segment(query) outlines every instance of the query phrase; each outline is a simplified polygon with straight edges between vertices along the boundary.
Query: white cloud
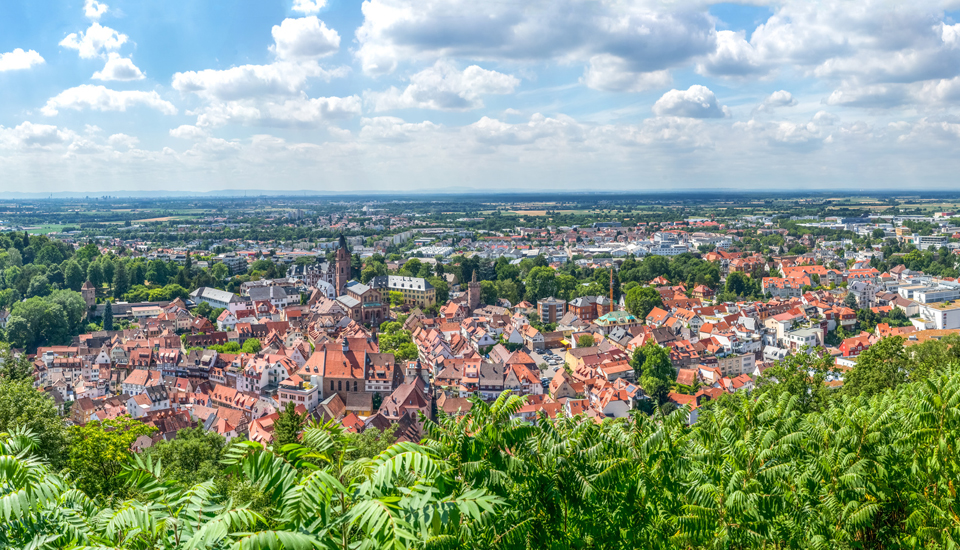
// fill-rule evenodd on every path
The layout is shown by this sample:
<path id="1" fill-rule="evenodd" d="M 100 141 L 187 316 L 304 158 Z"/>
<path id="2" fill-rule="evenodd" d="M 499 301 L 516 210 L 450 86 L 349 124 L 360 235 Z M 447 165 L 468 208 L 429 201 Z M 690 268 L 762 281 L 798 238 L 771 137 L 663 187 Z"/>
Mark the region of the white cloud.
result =
<path id="1" fill-rule="evenodd" d="M 361 126 L 360 139 L 382 142 L 404 142 L 411 141 L 414 135 L 426 132 L 432 132 L 441 129 L 442 127 L 429 121 L 418 123 L 408 123 L 398 117 L 381 117 L 365 118 L 361 120 Z"/>
<path id="2" fill-rule="evenodd" d="M 675 89 L 667 92 L 653 105 L 653 112 L 658 116 L 672 116 L 692 118 L 720 118 L 729 116 L 729 109 L 725 106 L 721 106 L 714 93 L 706 87 L 701 85 L 694 85 L 686 90 L 679 90 Z"/>
<path id="3" fill-rule="evenodd" d="M 480 96 L 490 94 L 511 94 L 520 83 L 519 79 L 510 75 L 472 65 L 461 71 L 451 61 L 439 60 L 433 66 L 415 74 L 410 79 L 410 84 L 402 91 L 394 86 L 383 92 L 368 92 L 364 94 L 368 102 L 373 104 L 375 112 L 395 109 L 414 108 L 442 110 L 468 110 L 484 106 Z"/>
<path id="4" fill-rule="evenodd" d="M 672 81 L 669 71 L 663 70 L 648 72 L 634 72 L 630 70 L 628 62 L 622 58 L 608 54 L 600 54 L 590 58 L 589 66 L 581 80 L 587 87 L 602 91 L 625 92 L 637 92 L 669 86 Z"/>
<path id="5" fill-rule="evenodd" d="M 203 97 L 225 100 L 232 100 L 270 95 L 297 95 L 308 78 L 321 78 L 325 80 L 345 75 L 348 69 L 341 68 L 328 71 L 319 66 L 314 60 L 300 63 L 278 62 L 267 65 L 244 65 L 224 70 L 209 69 L 174 74 L 172 86 L 180 92 L 197 94 Z"/>
<path id="6" fill-rule="evenodd" d="M 91 20 L 98 21 L 100 18 L 108 9 L 107 5 L 96 0 L 85 0 L 84 5 L 84 15 Z"/>
<path id="7" fill-rule="evenodd" d="M 17 48 L 12 51 L 5 53 L 0 53 L 0 72 L 15 70 L 19 70 L 28 69 L 35 65 L 43 64 L 45 59 L 37 52 L 33 50 L 25 51 L 21 48 Z"/>
<path id="8" fill-rule="evenodd" d="M 769 95 L 754 109 L 754 113 L 765 112 L 771 112 L 778 108 L 795 106 L 799 103 L 792 95 L 791 93 L 785 90 L 779 90 Z"/>
<path id="9" fill-rule="evenodd" d="M 192 125 L 182 125 L 169 131 L 169 136 L 181 139 L 193 140 L 204 139 L 208 136 L 207 132 L 203 129 Z"/>
<path id="10" fill-rule="evenodd" d="M 96 72 L 91 78 L 104 81 L 124 81 L 141 80 L 145 78 L 144 73 L 128 58 L 123 58 L 118 53 L 111 52 L 103 70 Z"/>
<path id="11" fill-rule="evenodd" d="M 87 30 L 67 35 L 58 45 L 71 49 L 77 50 L 80 57 L 86 59 L 98 57 L 108 52 L 117 51 L 128 40 L 128 36 L 110 28 L 102 26 L 94 21 Z"/>
<path id="12" fill-rule="evenodd" d="M 121 147 L 129 149 L 134 147 L 139 143 L 139 139 L 133 136 L 121 133 L 110 135 L 107 141 L 112 147 Z"/>
<path id="13" fill-rule="evenodd" d="M 347 119 L 361 114 L 361 102 L 359 96 L 308 98 L 306 96 L 278 101 L 257 101 L 253 100 L 218 102 L 192 112 L 198 116 L 197 127 L 216 127 L 228 124 L 235 124 L 280 127 L 313 127 L 335 120 Z"/>
<path id="14" fill-rule="evenodd" d="M 53 125 L 36 124 L 26 121 L 13 128 L 6 128 L 0 125 L 0 147 L 8 149 L 15 149 L 36 147 L 41 148 L 64 143 L 72 138 L 72 134 Z"/>
<path id="15" fill-rule="evenodd" d="M 537 0 L 487 3 L 470 0 L 367 0 L 361 5 L 365 21 L 355 33 L 360 44 L 357 55 L 365 72 L 375 74 L 392 72 L 401 61 L 413 59 L 464 58 L 479 60 L 536 60 L 585 61 L 595 55 L 606 53 L 620 56 L 628 62 L 632 72 L 653 72 L 669 68 L 714 50 L 716 35 L 712 21 L 705 12 L 694 7 L 670 9 L 666 4 L 635 2 L 596 2 L 592 0 Z"/>
<path id="16" fill-rule="evenodd" d="M 706 56 L 705 60 L 697 64 L 697 72 L 702 75 L 728 77 L 744 77 L 762 75 L 769 71 L 773 65 L 764 60 L 761 55 L 754 46 L 745 40 L 745 33 L 741 31 L 733 31 L 723 30 L 717 32 L 717 46 L 715 51 Z"/>
<path id="17" fill-rule="evenodd" d="M 339 50 L 340 36 L 335 30 L 327 28 L 325 23 L 315 16 L 303 17 L 305 18 L 285 19 L 279 26 L 274 25 L 271 32 L 276 43 L 269 48 L 282 60 L 311 59 L 329 55 Z"/>
<path id="18" fill-rule="evenodd" d="M 166 115 L 172 115 L 177 113 L 176 107 L 171 103 L 162 99 L 156 91 L 121 91 L 113 90 L 97 85 L 81 85 L 64 91 L 49 100 L 41 110 L 44 115 L 51 116 L 58 114 L 59 109 L 110 111 L 126 111 L 129 107 L 142 106 L 157 110 Z"/>
<path id="19" fill-rule="evenodd" d="M 292 11 L 308 14 L 316 14 L 323 8 L 326 6 L 326 0 L 294 0 L 292 8 Z"/>

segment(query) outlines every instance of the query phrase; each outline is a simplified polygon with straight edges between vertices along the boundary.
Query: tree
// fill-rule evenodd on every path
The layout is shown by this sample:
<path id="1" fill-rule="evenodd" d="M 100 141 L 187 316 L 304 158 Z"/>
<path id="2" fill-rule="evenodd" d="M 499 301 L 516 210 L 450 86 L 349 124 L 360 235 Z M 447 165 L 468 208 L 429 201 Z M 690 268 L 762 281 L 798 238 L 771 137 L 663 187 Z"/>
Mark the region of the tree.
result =
<path id="1" fill-rule="evenodd" d="M 68 260 L 66 264 L 64 271 L 65 287 L 74 291 L 79 291 L 81 288 L 85 279 L 85 276 L 78 263 L 73 260 Z"/>
<path id="2" fill-rule="evenodd" d="M 402 292 L 398 291 L 389 291 L 388 296 L 389 294 L 389 299 L 391 307 L 398 307 L 404 304 L 404 297 Z"/>
<path id="3" fill-rule="evenodd" d="M 125 262 L 117 261 L 114 268 L 113 289 L 114 298 L 119 299 L 127 292 L 129 291 L 130 286 L 130 282 Z"/>
<path id="4" fill-rule="evenodd" d="M 644 363 L 642 367 L 642 374 L 640 380 L 640 384 L 646 394 L 662 405 L 666 401 L 668 392 L 676 379 L 676 372 L 671 363 L 668 349 L 651 341 L 644 345 Z"/>
<path id="5" fill-rule="evenodd" d="M 104 307 L 103 318 L 102 322 L 104 331 L 110 331 L 114 330 L 113 321 L 113 315 L 112 302 L 108 300 Z"/>
<path id="6" fill-rule="evenodd" d="M 656 289 L 651 287 L 633 287 L 627 294 L 625 300 L 625 305 L 627 310 L 638 319 L 643 320 L 655 307 L 663 307 L 662 297 Z"/>
<path id="7" fill-rule="evenodd" d="M 872 233 L 872 237 L 875 239 L 881 239 L 885 238 L 885 231 L 881 228 L 875 228 Z"/>
<path id="8" fill-rule="evenodd" d="M 80 293 L 70 290 L 58 290 L 51 293 L 47 298 L 48 302 L 56 304 L 60 306 L 66 316 L 69 331 L 72 335 L 81 333 L 83 327 L 82 324 L 87 307 Z"/>
<path id="9" fill-rule="evenodd" d="M 99 261 L 101 270 L 103 275 L 103 282 L 106 284 L 110 284 L 114 279 L 116 268 L 115 262 L 108 257 L 101 257 Z"/>
<path id="10" fill-rule="evenodd" d="M 157 429 L 127 416 L 123 416 L 118 418 L 101 422 L 91 422 L 83 426 L 74 426 L 70 427 L 71 437 L 68 464 L 72 474 L 76 476 L 78 486 L 89 495 L 121 495 L 126 492 L 123 480 L 118 477 L 131 454 L 131 446 L 141 435 L 149 435 Z"/>
<path id="11" fill-rule="evenodd" d="M 35 275 L 30 281 L 27 291 L 27 297 L 46 297 L 51 291 L 51 286 L 46 276 L 42 275 Z"/>
<path id="12" fill-rule="evenodd" d="M 644 350 L 644 346 L 636 346 L 633 351 L 629 362 L 631 367 L 633 368 L 635 372 L 636 380 L 640 380 L 643 372 L 643 368 L 646 358 Z"/>
<path id="13" fill-rule="evenodd" d="M 748 286 L 747 276 L 741 272 L 732 272 L 727 277 L 725 288 L 726 291 L 731 293 L 736 296 L 743 296 Z"/>
<path id="14" fill-rule="evenodd" d="M 198 427 L 178 430 L 174 439 L 167 441 L 162 439 L 146 450 L 145 455 L 160 461 L 164 477 L 177 482 L 184 488 L 221 477 L 224 472 L 220 464 L 226 445 L 224 437 L 215 432 L 210 432 Z"/>
<path id="15" fill-rule="evenodd" d="M 577 342 L 577 348 L 587 348 L 592 347 L 596 344 L 594 338 L 592 334 L 585 334 L 578 337 Z"/>
<path id="16" fill-rule="evenodd" d="M 899 336 L 885 337 L 871 346 L 857 357 L 857 361 L 853 369 L 844 376 L 843 391 L 851 395 L 860 395 L 871 396 L 904 383 L 909 379 L 911 368 L 904 347 L 904 339 Z"/>
<path id="17" fill-rule="evenodd" d="M 62 345 L 69 341 L 70 329 L 66 313 L 60 305 L 40 297 L 33 297 L 13 305 L 8 324 L 7 331 L 11 342 L 17 347 L 33 348 L 40 344 Z M 11 321 L 15 326 L 11 327 Z"/>
<path id="18" fill-rule="evenodd" d="M 551 267 L 534 267 L 528 274 L 525 281 L 526 287 L 526 299 L 532 303 L 536 303 L 540 299 L 556 295 L 557 291 L 556 280 L 556 273 Z"/>
<path id="19" fill-rule="evenodd" d="M 446 302 L 449 298 L 449 286 L 444 278 L 438 276 L 428 278 L 427 280 L 435 290 L 436 301 L 441 304 Z"/>
<path id="20" fill-rule="evenodd" d="M 485 280 L 480 282 L 481 288 L 481 294 L 480 301 L 484 304 L 496 304 L 498 299 L 497 284 L 493 281 L 489 281 Z"/>
<path id="21" fill-rule="evenodd" d="M 201 302 L 194 308 L 193 313 L 195 316 L 206 317 L 212 312 L 213 308 L 209 303 L 204 301 L 205 302 Z"/>
<path id="22" fill-rule="evenodd" d="M 102 286 L 103 280 L 103 273 L 100 264 L 97 262 L 91 262 L 87 269 L 87 279 L 94 287 L 99 288 Z"/>
<path id="23" fill-rule="evenodd" d="M 827 385 L 827 381 L 838 374 L 835 369 L 833 357 L 822 348 L 811 349 L 804 347 L 798 353 L 786 356 L 764 372 L 758 385 L 758 393 L 770 392 L 777 399 L 785 393 L 796 396 L 798 403 L 798 410 L 803 413 L 821 411 L 827 406 L 832 389 Z"/>
<path id="24" fill-rule="evenodd" d="M 211 274 L 214 279 L 220 284 L 229 276 L 229 268 L 221 262 L 214 265 L 211 269 Z"/>
<path id="25" fill-rule="evenodd" d="M 260 340 L 255 338 L 252 338 L 245 340 L 242 346 L 241 351 L 248 354 L 255 354 L 259 352 L 262 348 Z"/>
<path id="26" fill-rule="evenodd" d="M 508 300 L 512 306 L 520 302 L 520 291 L 515 281 L 511 280 L 498 280 L 495 284 L 498 298 Z"/>
<path id="27" fill-rule="evenodd" d="M 292 401 L 288 401 L 277 419 L 274 423 L 273 446 L 274 450 L 277 451 L 283 450 L 283 446 L 300 441 L 298 437 L 306 422 L 306 414 L 297 413 L 296 406 Z"/>
<path id="28" fill-rule="evenodd" d="M 844 299 L 844 305 L 847 307 L 856 311 L 858 309 L 858 300 L 856 295 L 852 292 L 848 292 Z"/>
<path id="29" fill-rule="evenodd" d="M 11 432 L 18 428 L 30 430 L 38 439 L 38 451 L 56 467 L 63 467 L 69 443 L 68 431 L 58 413 L 55 403 L 49 395 L 34 388 L 32 377 L 28 379 L 12 380 L 4 379 L 0 380 L 0 432 Z"/>
<path id="30" fill-rule="evenodd" d="M 160 285 L 166 285 L 169 278 L 169 274 L 166 263 L 158 259 L 150 261 L 146 274 L 146 278 L 151 284 Z"/>

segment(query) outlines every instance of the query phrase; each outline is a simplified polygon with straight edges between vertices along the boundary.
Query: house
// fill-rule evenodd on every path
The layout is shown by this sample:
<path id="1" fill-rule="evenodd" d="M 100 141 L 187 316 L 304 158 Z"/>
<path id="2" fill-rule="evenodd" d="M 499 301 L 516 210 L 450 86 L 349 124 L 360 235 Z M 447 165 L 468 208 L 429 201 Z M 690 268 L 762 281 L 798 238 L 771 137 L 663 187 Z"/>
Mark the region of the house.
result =
<path id="1" fill-rule="evenodd" d="M 399 422 L 402 417 L 411 416 L 418 418 L 420 413 L 430 419 L 431 415 L 432 401 L 421 378 L 417 378 L 411 382 L 402 384 L 383 401 L 378 413 L 393 422 Z"/>
<path id="2" fill-rule="evenodd" d="M 855 357 L 870 347 L 870 335 L 863 331 L 860 335 L 846 339 L 840 344 L 839 349 L 844 357 Z"/>
<path id="3" fill-rule="evenodd" d="M 154 370 L 135 369 L 122 381 L 122 392 L 132 396 L 144 393 L 148 385 L 161 383 L 161 372 Z"/>
<path id="4" fill-rule="evenodd" d="M 234 293 L 208 287 L 201 287 L 190 293 L 191 299 L 196 303 L 207 302 L 213 309 L 222 308 L 227 309 L 234 313 L 239 309 L 246 307 L 247 301 Z"/>
<path id="5" fill-rule="evenodd" d="M 535 328 L 531 325 L 524 325 L 522 332 L 523 342 L 530 350 L 542 350 L 545 346 L 545 340 L 543 335 Z"/>

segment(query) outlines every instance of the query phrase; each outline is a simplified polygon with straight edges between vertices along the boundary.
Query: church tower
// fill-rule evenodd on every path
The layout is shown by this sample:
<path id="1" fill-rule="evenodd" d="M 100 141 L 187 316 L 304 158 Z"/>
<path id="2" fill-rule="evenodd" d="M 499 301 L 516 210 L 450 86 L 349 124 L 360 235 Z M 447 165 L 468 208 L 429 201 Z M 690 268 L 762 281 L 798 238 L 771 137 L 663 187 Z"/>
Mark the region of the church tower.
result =
<path id="1" fill-rule="evenodd" d="M 336 295 L 340 296 L 344 295 L 347 283 L 350 279 L 351 271 L 351 256 L 347 246 L 346 240 L 341 232 L 339 239 L 338 248 L 336 252 L 335 281 Z"/>
<path id="2" fill-rule="evenodd" d="M 477 280 L 477 272 L 476 268 L 473 272 L 472 279 L 468 286 L 467 301 L 467 306 L 471 312 L 480 306 L 481 288 L 479 283 Z"/>

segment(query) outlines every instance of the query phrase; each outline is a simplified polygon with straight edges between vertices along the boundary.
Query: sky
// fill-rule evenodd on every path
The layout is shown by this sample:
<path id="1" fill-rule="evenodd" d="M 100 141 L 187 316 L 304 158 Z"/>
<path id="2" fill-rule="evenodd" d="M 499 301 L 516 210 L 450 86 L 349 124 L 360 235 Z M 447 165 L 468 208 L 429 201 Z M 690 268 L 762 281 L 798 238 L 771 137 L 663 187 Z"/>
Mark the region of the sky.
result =
<path id="1" fill-rule="evenodd" d="M 0 6 L 0 192 L 284 190 L 323 193 L 470 191 L 671 191 L 705 189 L 809 190 L 814 189 L 887 190 L 960 189 L 960 1 L 794 0 L 737 4 L 676 0 L 130 0 L 5 0 Z"/>

